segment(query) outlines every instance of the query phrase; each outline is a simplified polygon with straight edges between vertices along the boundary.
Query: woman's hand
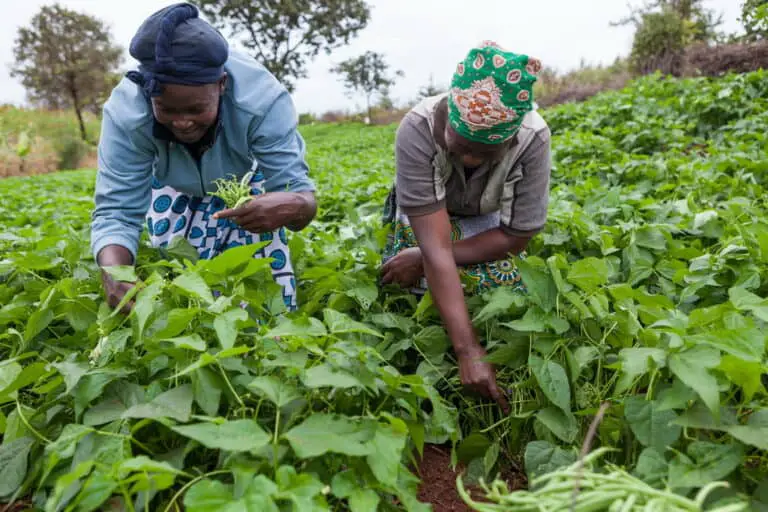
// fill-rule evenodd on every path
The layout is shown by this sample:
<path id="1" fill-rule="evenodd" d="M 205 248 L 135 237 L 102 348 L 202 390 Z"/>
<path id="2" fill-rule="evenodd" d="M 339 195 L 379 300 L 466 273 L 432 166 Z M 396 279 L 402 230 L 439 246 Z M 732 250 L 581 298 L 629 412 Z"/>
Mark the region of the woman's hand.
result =
<path id="1" fill-rule="evenodd" d="M 116 308 L 120 303 L 128 292 L 136 286 L 135 283 L 119 281 L 115 280 L 108 272 L 102 270 L 102 283 L 105 293 L 107 302 L 110 308 Z M 129 314 L 135 305 L 135 301 L 132 299 L 122 307 L 122 313 Z"/>
<path id="2" fill-rule="evenodd" d="M 497 386 L 495 370 L 491 364 L 482 360 L 486 355 L 485 350 L 478 343 L 474 342 L 470 344 L 467 344 L 465 349 L 457 354 L 461 382 L 466 389 L 486 398 L 490 398 L 497 402 L 505 414 L 509 414 L 510 409 L 507 399 Z"/>
<path id="3" fill-rule="evenodd" d="M 119 281 L 116 280 L 103 268 L 113 266 L 129 266 L 133 264 L 133 257 L 129 250 L 124 247 L 117 245 L 107 245 L 99 253 L 97 257 L 97 263 L 102 269 L 102 283 L 108 305 L 112 308 L 117 307 L 129 291 L 135 287 L 135 283 Z M 134 305 L 134 301 L 131 300 L 123 306 L 122 313 L 129 314 Z"/>
<path id="4" fill-rule="evenodd" d="M 247 204 L 235 209 L 226 209 L 214 214 L 214 219 L 225 218 L 231 219 L 242 228 L 253 233 L 263 233 L 270 232 L 285 226 L 293 230 L 303 229 L 314 217 L 316 210 L 316 205 L 313 194 L 309 193 L 279 192 L 271 192 L 254 196 Z"/>
<path id="5" fill-rule="evenodd" d="M 405 288 L 409 288 L 415 286 L 420 278 L 424 277 L 424 267 L 421 252 L 417 246 L 403 250 L 389 260 L 383 265 L 381 270 L 382 278 L 382 285 L 395 284 Z"/>

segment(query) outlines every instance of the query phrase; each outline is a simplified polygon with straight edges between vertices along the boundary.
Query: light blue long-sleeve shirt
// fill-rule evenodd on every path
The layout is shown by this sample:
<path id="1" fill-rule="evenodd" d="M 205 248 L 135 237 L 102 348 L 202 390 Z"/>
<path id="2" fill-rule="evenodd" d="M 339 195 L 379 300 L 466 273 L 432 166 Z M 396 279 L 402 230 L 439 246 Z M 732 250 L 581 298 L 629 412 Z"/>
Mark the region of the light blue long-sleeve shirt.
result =
<path id="1" fill-rule="evenodd" d="M 183 145 L 153 136 L 155 122 L 150 102 L 137 85 L 125 77 L 113 91 L 104 108 L 98 151 L 98 169 L 91 226 L 91 249 L 94 259 L 104 246 L 115 244 L 127 248 L 135 258 L 146 215 L 150 206 L 152 178 L 183 193 L 200 197 L 214 190 L 213 181 L 234 174 L 239 178 L 252 169 L 254 158 L 265 177 L 265 191 L 314 191 L 314 183 L 309 177 L 305 154 L 305 143 L 297 129 L 298 122 L 295 108 L 288 92 L 263 66 L 249 56 L 233 50 L 225 66 L 228 77 L 226 89 L 221 99 L 219 117 L 220 128 L 213 144 L 201 157 L 199 165 Z"/>

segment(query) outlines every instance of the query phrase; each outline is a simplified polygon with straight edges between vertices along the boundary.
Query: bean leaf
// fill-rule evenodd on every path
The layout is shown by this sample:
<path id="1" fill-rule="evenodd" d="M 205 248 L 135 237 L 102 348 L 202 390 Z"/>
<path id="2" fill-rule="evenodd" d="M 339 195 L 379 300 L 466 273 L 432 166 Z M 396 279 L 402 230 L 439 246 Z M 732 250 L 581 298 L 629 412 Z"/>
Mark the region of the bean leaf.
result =
<path id="1" fill-rule="evenodd" d="M 298 457 L 304 459 L 314 457 L 330 452 L 356 456 L 362 456 L 372 454 L 372 447 L 371 443 L 376 433 L 376 423 L 369 420 L 355 419 L 345 416 L 317 413 L 312 415 L 303 422 L 286 433 L 284 437 L 289 443 Z"/>
<path id="2" fill-rule="evenodd" d="M 529 359 L 529 364 L 540 387 L 547 398 L 555 405 L 563 411 L 570 411 L 570 385 L 565 371 L 559 363 L 551 360 L 545 360 L 540 357 L 532 354 Z"/>
<path id="3" fill-rule="evenodd" d="M 12 495 L 23 483 L 27 470 L 27 459 L 30 451 L 34 443 L 34 439 L 30 437 L 21 437 L 12 441 L 4 442 L 0 447 L 0 496 L 6 497 Z"/>
<path id="4" fill-rule="evenodd" d="M 148 403 L 134 405 L 125 411 L 121 416 L 123 418 L 145 418 L 156 419 L 168 417 L 181 422 L 188 422 L 191 412 L 193 397 L 192 386 L 186 384 L 162 393 L 153 400 Z"/>
<path id="5" fill-rule="evenodd" d="M 243 419 L 241 420 L 226 421 L 220 424 L 212 423 L 202 423 L 173 427 L 172 430 L 184 436 L 199 442 L 208 448 L 225 450 L 235 452 L 241 452 L 256 451 L 268 444 L 271 438 L 253 419 Z"/>
<path id="6" fill-rule="evenodd" d="M 643 446 L 650 447 L 662 453 L 680 437 L 681 427 L 672 423 L 677 419 L 677 414 L 671 410 L 659 410 L 657 401 L 649 401 L 640 396 L 633 396 L 625 399 L 624 406 L 625 417 L 632 431 Z"/>

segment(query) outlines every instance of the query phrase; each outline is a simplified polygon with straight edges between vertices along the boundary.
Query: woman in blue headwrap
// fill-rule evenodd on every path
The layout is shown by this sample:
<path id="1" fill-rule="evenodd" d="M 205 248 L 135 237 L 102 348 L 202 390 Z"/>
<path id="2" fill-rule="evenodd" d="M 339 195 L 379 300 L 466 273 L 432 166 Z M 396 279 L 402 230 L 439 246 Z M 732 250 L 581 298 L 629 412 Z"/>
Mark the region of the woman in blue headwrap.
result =
<path id="1" fill-rule="evenodd" d="M 271 257 L 274 280 L 282 286 L 285 304 L 291 309 L 296 306 L 294 277 L 284 229 L 302 230 L 317 214 L 313 183 L 308 176 L 304 141 L 298 132 L 296 112 L 288 91 L 262 65 L 246 55 L 231 50 L 219 31 L 198 17 L 197 7 L 182 2 L 157 11 L 142 24 L 130 44 L 130 54 L 141 63 L 138 71 L 129 72 L 114 90 L 104 108 L 98 152 L 98 169 L 91 229 L 91 250 L 100 267 L 134 264 L 141 232 L 145 224 L 153 247 L 164 247 L 177 235 L 186 238 L 206 260 L 233 246 L 270 241 L 256 257 Z M 242 177 L 252 170 L 252 201 L 236 209 L 227 209 L 221 199 L 210 195 L 218 178 Z M 118 282 L 102 271 L 107 302 L 115 308 L 133 284 Z"/>

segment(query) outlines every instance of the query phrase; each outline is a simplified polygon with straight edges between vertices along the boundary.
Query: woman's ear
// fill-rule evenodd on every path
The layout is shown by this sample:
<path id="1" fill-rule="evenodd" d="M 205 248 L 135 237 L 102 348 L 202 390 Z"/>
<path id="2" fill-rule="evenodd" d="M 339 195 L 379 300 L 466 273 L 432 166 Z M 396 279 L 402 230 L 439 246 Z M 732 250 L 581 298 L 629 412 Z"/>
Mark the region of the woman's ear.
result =
<path id="1" fill-rule="evenodd" d="M 228 76 L 225 72 L 219 82 L 219 95 L 223 95 L 226 88 L 227 83 L 228 79 Z"/>

